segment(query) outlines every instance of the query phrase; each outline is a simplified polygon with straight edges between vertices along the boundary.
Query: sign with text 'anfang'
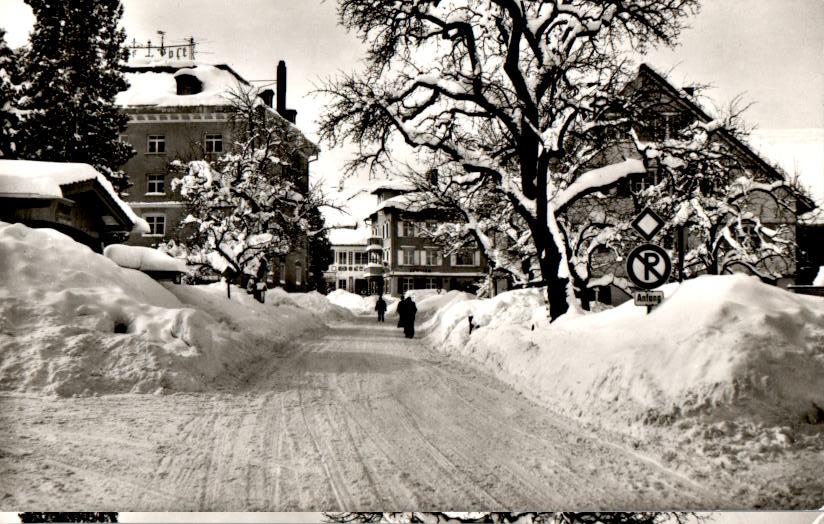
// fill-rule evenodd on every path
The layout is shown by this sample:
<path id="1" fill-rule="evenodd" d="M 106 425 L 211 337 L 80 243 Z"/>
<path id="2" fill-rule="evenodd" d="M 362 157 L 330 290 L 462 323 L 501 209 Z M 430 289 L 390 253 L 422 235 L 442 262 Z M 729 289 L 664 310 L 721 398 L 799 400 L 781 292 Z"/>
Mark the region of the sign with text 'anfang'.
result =
<path id="1" fill-rule="evenodd" d="M 628 256 L 626 264 L 627 276 L 638 287 L 644 289 L 652 289 L 665 283 L 669 277 L 671 270 L 671 262 L 669 257 L 665 250 L 658 246 L 651 244 L 644 244 L 635 248 Z"/>
<path id="2" fill-rule="evenodd" d="M 662 291 L 646 290 L 648 291 L 638 291 L 633 293 L 634 303 L 637 306 L 657 306 L 663 301 L 664 295 Z"/>

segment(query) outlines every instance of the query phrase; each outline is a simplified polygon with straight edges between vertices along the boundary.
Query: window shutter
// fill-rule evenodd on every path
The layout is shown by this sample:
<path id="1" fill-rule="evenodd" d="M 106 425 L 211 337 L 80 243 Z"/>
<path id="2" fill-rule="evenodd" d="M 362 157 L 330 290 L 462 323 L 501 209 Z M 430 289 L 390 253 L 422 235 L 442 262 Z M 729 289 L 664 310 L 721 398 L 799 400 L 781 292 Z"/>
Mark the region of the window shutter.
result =
<path id="1" fill-rule="evenodd" d="M 475 249 L 473 259 L 474 257 L 474 265 L 476 266 L 480 266 L 480 251 Z"/>
<path id="2" fill-rule="evenodd" d="M 442 266 L 443 264 L 443 259 L 442 254 L 440 251 L 436 253 L 436 265 L 438 266 Z"/>
<path id="3" fill-rule="evenodd" d="M 420 265 L 421 263 L 420 256 L 420 252 L 419 250 L 415 250 L 413 255 L 414 265 Z"/>
<path id="4" fill-rule="evenodd" d="M 454 253 L 450 255 L 450 265 L 453 266 L 453 267 L 457 265 L 457 257 L 456 253 Z"/>
<path id="5" fill-rule="evenodd" d="M 398 221 L 397 224 L 397 235 L 398 237 L 402 237 L 403 235 L 403 221 Z"/>
<path id="6" fill-rule="evenodd" d="M 405 265 L 405 262 L 403 256 L 403 251 L 404 250 L 401 249 L 397 250 L 397 265 Z"/>

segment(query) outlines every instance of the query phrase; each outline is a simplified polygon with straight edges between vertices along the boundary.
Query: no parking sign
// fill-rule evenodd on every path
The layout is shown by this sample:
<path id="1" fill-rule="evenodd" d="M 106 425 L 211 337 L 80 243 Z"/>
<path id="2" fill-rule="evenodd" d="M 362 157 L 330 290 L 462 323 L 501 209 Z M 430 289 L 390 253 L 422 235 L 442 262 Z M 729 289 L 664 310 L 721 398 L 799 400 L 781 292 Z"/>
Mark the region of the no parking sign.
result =
<path id="1" fill-rule="evenodd" d="M 671 262 L 669 257 L 665 250 L 656 245 L 650 244 L 642 244 L 634 249 L 627 258 L 626 267 L 628 277 L 635 285 L 643 289 L 653 289 L 665 283 L 669 277 L 671 270 Z"/>

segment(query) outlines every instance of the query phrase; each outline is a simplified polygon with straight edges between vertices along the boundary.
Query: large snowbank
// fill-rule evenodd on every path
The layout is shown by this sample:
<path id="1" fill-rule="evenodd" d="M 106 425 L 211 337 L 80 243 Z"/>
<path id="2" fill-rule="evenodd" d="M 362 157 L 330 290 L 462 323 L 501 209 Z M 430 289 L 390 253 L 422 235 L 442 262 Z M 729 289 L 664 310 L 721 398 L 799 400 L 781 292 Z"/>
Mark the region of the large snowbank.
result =
<path id="1" fill-rule="evenodd" d="M 139 271 L 123 268 L 53 229 L 32 229 L 23 225 L 0 222 L 0 390 L 44 392 L 64 396 L 132 392 L 195 391 L 207 389 L 215 381 L 249 372 L 249 364 L 295 339 L 295 335 L 322 327 L 322 317 L 317 314 L 324 299 L 310 294 L 287 301 L 275 291 L 266 305 L 256 302 L 243 291 L 235 288 L 231 301 L 226 298 L 224 285 L 196 287 L 170 285 L 166 288 Z M 328 304 L 325 311 L 340 315 L 345 313 Z"/>
<path id="2" fill-rule="evenodd" d="M 820 420 L 824 406 L 824 299 L 793 294 L 744 275 L 708 276 L 664 287 L 666 301 L 650 314 L 630 303 L 603 312 L 562 318 L 551 325 L 535 321 L 546 313 L 541 290 L 510 291 L 488 300 L 461 301 L 445 306 L 423 327 L 434 347 L 467 357 L 498 374 L 504 380 L 552 406 L 555 410 L 596 423 L 609 419 L 619 424 L 654 423 L 695 416 L 709 421 L 744 420 L 770 426 Z M 472 315 L 476 329 L 469 335 L 468 315 Z"/>

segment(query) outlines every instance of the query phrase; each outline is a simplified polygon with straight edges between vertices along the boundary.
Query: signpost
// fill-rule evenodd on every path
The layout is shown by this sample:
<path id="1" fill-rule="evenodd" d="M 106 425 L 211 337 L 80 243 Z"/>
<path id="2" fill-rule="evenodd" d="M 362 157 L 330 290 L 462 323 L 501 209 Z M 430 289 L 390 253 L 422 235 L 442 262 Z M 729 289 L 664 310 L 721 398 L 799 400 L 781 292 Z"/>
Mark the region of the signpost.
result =
<path id="1" fill-rule="evenodd" d="M 633 293 L 635 305 L 646 306 L 648 313 L 663 300 L 663 292 L 651 290 L 665 283 L 671 274 L 671 261 L 666 251 L 657 245 L 645 243 L 632 250 L 627 258 L 626 265 L 627 276 L 636 286 L 644 290 Z M 665 223 L 658 215 L 646 207 L 631 224 L 648 242 L 664 227 Z"/>

